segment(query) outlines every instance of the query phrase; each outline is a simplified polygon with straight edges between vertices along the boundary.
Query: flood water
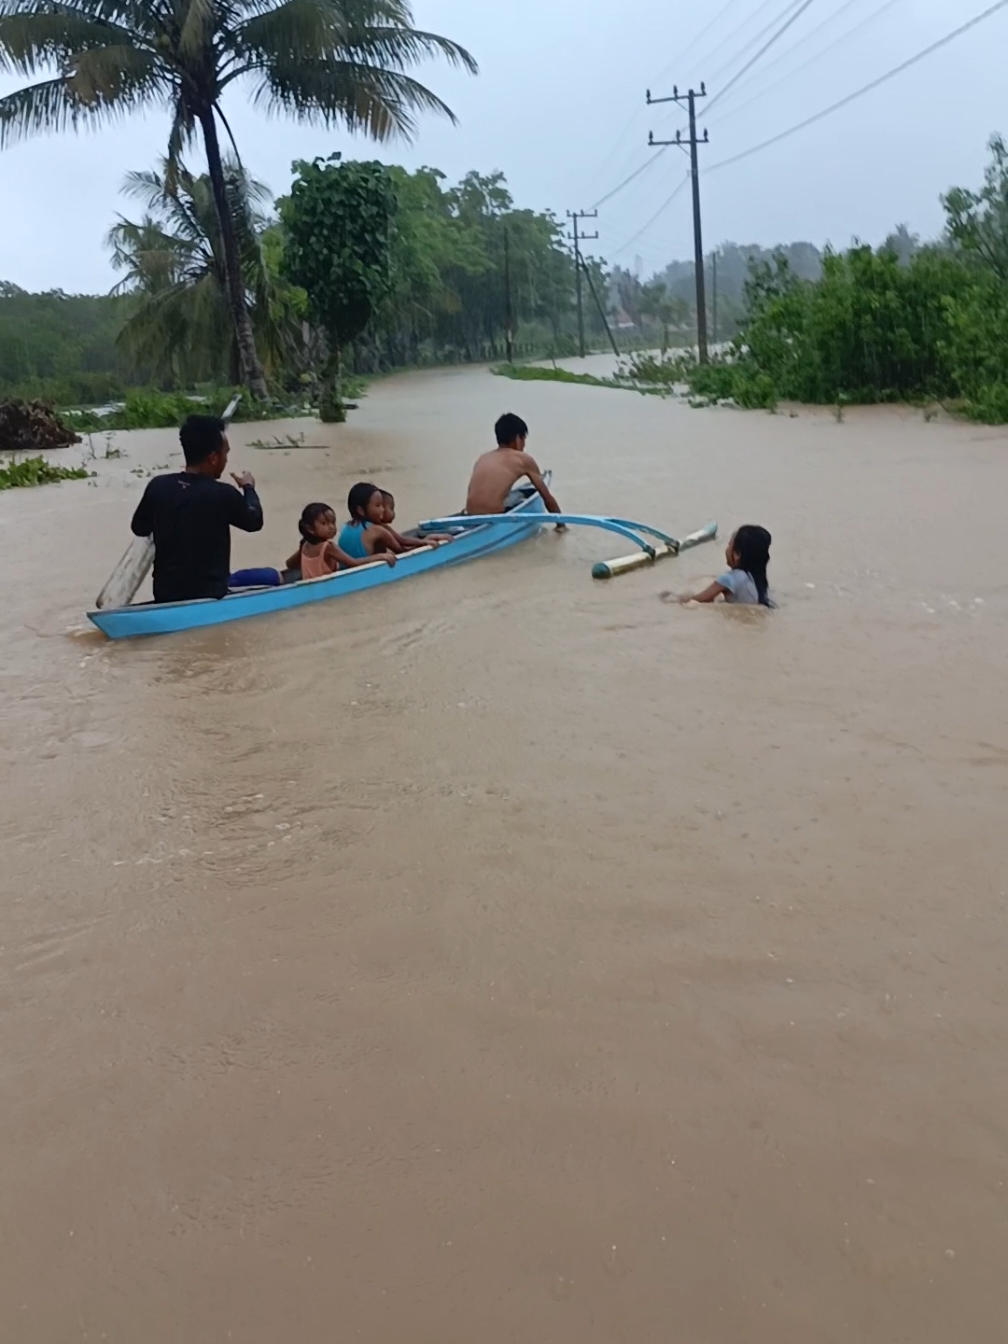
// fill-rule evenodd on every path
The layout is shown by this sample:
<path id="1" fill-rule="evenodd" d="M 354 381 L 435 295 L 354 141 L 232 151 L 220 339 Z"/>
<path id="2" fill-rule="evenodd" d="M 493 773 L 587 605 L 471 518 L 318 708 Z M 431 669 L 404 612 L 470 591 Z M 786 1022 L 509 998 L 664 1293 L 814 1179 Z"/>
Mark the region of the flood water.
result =
<path id="1" fill-rule="evenodd" d="M 256 472 L 268 522 L 262 534 L 235 540 L 234 564 L 280 564 L 295 546 L 297 513 L 313 498 L 341 505 L 353 480 L 372 477 L 396 492 L 400 525 L 460 506 L 470 465 L 504 408 L 523 413 L 564 508 L 636 517 L 682 535 L 710 519 L 769 527 L 777 611 L 671 607 L 660 593 L 704 584 L 723 563 L 719 544 L 605 584 L 590 579 L 591 563 L 626 549 L 604 533 L 547 533 L 509 553 L 337 602 L 203 632 L 113 645 L 82 618 L 124 546 L 145 470 L 178 462 L 170 432 L 119 435 L 116 460 L 96 438 L 96 480 L 0 495 L 3 548 L 0 872 L 0 1338 L 15 1342 L 494 1344 L 790 1344 L 1002 1342 L 1008 1317 L 1008 718 L 1008 575 L 1004 563 L 1008 434 L 898 411 L 796 416 L 707 411 L 598 388 L 507 383 L 479 370 L 407 376 L 376 384 L 348 425 L 237 426 L 232 465 Z M 272 451 L 246 445 L 288 434 L 301 443 Z"/>

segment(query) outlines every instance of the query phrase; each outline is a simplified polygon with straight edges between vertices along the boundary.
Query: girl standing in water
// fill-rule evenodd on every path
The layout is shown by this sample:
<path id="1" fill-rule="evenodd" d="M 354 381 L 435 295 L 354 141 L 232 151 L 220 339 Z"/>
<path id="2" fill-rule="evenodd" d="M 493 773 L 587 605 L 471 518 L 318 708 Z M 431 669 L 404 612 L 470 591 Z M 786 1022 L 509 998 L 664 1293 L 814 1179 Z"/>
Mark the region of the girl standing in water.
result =
<path id="1" fill-rule="evenodd" d="M 765 528 L 755 525 L 744 525 L 732 534 L 724 553 L 729 568 L 699 594 L 683 594 L 677 600 L 683 604 L 693 601 L 700 603 L 712 603 L 721 595 L 727 603 L 773 606 L 768 589 L 767 572 L 771 535 Z"/>

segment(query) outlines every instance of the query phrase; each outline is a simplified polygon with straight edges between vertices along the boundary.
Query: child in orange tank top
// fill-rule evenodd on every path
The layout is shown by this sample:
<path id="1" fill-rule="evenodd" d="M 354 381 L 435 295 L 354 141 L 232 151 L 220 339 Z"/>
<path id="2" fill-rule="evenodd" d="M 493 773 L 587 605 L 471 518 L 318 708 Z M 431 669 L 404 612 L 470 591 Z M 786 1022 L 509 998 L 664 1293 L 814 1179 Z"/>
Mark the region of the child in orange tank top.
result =
<path id="1" fill-rule="evenodd" d="M 336 534 L 338 527 L 334 509 L 323 503 L 317 502 L 307 505 L 303 511 L 298 524 L 302 539 L 298 551 L 288 558 L 286 565 L 287 570 L 299 571 L 302 580 L 328 576 L 340 569 L 353 567 L 370 562 L 371 558 L 360 560 L 349 555 L 335 545 L 332 539 Z M 380 556 L 390 565 L 395 564 L 395 557 L 392 553 Z"/>

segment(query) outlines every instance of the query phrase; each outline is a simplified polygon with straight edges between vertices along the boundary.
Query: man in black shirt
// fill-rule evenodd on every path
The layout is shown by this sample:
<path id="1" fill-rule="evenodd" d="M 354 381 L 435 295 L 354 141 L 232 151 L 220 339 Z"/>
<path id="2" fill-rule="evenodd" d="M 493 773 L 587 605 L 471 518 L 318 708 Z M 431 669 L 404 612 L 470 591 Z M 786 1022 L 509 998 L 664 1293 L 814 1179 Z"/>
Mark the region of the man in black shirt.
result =
<path id="1" fill-rule="evenodd" d="M 219 481 L 226 467 L 229 449 L 225 423 L 216 417 L 192 415 L 184 423 L 179 433 L 186 464 L 182 472 L 155 477 L 148 484 L 130 525 L 134 534 L 143 537 L 153 534 L 155 549 L 153 588 L 156 603 L 208 598 L 222 598 L 227 594 L 230 569 L 230 526 L 252 533 L 262 529 L 264 519 L 253 476 L 248 472 L 231 475 L 240 491 Z"/>

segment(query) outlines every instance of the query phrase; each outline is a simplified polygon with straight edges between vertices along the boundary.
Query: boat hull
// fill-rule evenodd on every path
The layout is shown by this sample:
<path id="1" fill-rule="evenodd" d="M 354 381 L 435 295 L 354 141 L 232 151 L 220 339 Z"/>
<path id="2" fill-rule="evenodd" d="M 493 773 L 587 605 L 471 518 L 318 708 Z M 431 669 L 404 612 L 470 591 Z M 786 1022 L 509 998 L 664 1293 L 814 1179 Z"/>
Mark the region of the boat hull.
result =
<path id="1" fill-rule="evenodd" d="M 224 598 L 170 603 L 149 603 L 88 611 L 87 618 L 111 640 L 171 633 L 228 623 L 342 597 L 483 557 L 516 544 L 536 534 L 543 526 L 545 509 L 536 492 L 523 493 L 522 501 L 508 512 L 529 517 L 527 527 L 512 522 L 497 524 L 491 523 L 462 533 L 449 544 L 404 553 L 393 567 L 381 560 L 317 579 L 233 593 Z"/>

